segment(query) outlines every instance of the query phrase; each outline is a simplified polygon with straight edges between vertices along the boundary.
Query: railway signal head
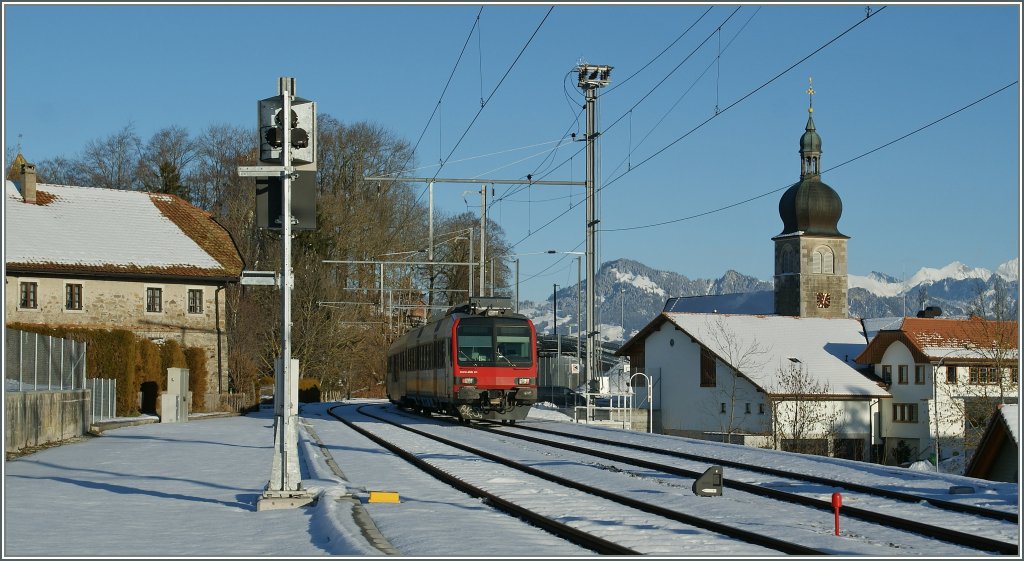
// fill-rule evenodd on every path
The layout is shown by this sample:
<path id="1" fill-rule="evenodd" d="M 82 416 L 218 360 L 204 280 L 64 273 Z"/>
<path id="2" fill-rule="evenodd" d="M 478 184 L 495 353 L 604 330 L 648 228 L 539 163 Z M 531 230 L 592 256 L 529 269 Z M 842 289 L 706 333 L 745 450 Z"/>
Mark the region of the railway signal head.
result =
<path id="1" fill-rule="evenodd" d="M 258 117 L 260 136 L 260 158 L 262 162 L 282 164 L 285 126 L 289 128 L 289 154 L 293 165 L 313 164 L 311 169 L 315 169 L 316 159 L 315 145 L 316 129 L 316 113 L 315 102 L 298 97 L 292 97 L 289 119 L 284 117 L 284 100 L 282 94 L 258 101 Z"/>

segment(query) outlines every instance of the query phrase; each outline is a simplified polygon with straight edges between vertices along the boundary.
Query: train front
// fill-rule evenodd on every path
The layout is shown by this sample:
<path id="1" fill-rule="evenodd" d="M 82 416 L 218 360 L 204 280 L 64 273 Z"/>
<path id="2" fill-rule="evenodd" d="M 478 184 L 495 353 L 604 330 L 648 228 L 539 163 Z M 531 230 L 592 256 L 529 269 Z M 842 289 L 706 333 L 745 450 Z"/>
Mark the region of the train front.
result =
<path id="1" fill-rule="evenodd" d="M 453 326 L 453 389 L 454 403 L 459 416 L 465 421 L 483 419 L 513 422 L 525 418 L 537 397 L 537 371 L 535 329 L 531 321 L 524 316 L 505 310 L 484 309 L 474 314 L 460 314 Z"/>

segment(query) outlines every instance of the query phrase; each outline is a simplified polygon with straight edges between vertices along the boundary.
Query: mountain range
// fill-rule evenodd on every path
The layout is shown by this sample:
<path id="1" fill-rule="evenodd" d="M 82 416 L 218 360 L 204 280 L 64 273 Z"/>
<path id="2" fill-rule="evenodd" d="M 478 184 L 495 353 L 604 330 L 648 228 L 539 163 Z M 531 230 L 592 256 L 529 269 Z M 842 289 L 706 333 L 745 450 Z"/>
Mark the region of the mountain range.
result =
<path id="1" fill-rule="evenodd" d="M 1016 318 L 1018 309 L 1019 259 L 1014 258 L 992 271 L 982 268 L 972 268 L 957 261 L 940 268 L 923 268 L 905 281 L 881 272 L 873 272 L 866 276 L 848 275 L 850 317 L 868 318 L 913 316 L 925 307 L 936 306 L 942 310 L 942 317 L 966 317 L 982 308 L 989 315 L 1001 297 L 1004 303 L 1003 317 Z M 607 341 L 624 341 L 644 327 L 663 310 L 668 298 L 746 293 L 772 292 L 774 283 L 729 270 L 717 279 L 691 279 L 679 273 L 657 270 L 628 258 L 603 263 L 596 276 L 596 303 L 601 339 Z M 575 285 L 560 289 L 557 294 L 558 333 L 565 335 L 577 334 L 578 311 L 577 300 L 585 297 L 585 280 L 579 288 Z M 552 297 L 542 302 L 522 301 L 519 310 L 533 320 L 539 333 L 552 334 Z M 979 298 L 984 302 L 980 309 Z"/>

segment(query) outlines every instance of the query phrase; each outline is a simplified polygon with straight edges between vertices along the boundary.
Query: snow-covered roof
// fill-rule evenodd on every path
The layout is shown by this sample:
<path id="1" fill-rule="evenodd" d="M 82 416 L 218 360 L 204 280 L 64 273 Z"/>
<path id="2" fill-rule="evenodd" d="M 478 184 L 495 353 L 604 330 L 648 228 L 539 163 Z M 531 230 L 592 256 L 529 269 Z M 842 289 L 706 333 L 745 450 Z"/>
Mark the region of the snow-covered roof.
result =
<path id="1" fill-rule="evenodd" d="M 229 234 L 206 213 L 171 195 L 86 187 L 42 184 L 37 185 L 37 204 L 25 203 L 13 182 L 6 180 L 5 227 L 7 269 L 21 272 L 52 272 L 102 274 L 150 274 L 166 276 L 230 278 L 239 276 L 242 266 L 241 260 Z"/>
<path id="2" fill-rule="evenodd" d="M 889 397 L 888 392 L 855 368 L 854 358 L 866 347 L 866 340 L 859 320 L 764 315 L 691 314 L 690 313 L 664 313 L 671 322 L 696 339 L 721 359 L 728 361 L 730 356 L 743 352 L 757 345 L 764 353 L 746 361 L 757 364 L 739 365 L 741 373 L 769 393 L 786 393 L 779 387 L 778 372 L 794 366 L 800 367 L 823 389 L 827 384 L 828 396 Z"/>
<path id="3" fill-rule="evenodd" d="M 873 340 L 877 333 L 884 330 L 897 330 L 901 329 L 903 317 L 883 317 L 881 318 L 866 318 L 861 320 L 868 340 L 869 341 Z"/>
<path id="4" fill-rule="evenodd" d="M 757 291 L 756 292 L 682 297 L 674 297 L 667 300 L 663 311 L 668 312 L 697 313 L 746 314 L 774 314 L 774 291 Z"/>

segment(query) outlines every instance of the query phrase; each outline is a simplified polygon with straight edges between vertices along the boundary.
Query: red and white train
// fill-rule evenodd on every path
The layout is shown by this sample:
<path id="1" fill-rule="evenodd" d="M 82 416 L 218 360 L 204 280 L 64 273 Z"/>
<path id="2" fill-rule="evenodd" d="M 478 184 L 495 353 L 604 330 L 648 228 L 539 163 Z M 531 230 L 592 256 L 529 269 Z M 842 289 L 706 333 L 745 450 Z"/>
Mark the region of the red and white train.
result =
<path id="1" fill-rule="evenodd" d="M 408 331 L 390 347 L 388 353 L 387 393 L 390 401 L 400 406 L 426 412 L 436 412 L 454 415 L 464 423 L 474 420 L 498 420 L 511 423 L 525 418 L 537 396 L 537 353 L 535 327 L 528 317 L 512 312 L 510 300 L 505 298 L 472 297 L 469 303 L 451 308 L 441 316 L 432 318 L 426 325 Z"/>

